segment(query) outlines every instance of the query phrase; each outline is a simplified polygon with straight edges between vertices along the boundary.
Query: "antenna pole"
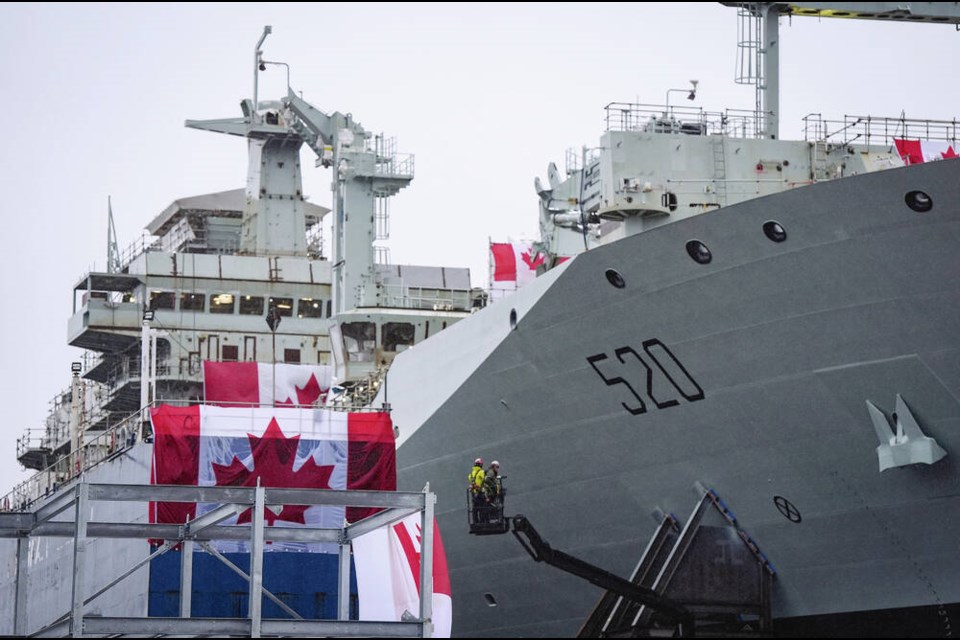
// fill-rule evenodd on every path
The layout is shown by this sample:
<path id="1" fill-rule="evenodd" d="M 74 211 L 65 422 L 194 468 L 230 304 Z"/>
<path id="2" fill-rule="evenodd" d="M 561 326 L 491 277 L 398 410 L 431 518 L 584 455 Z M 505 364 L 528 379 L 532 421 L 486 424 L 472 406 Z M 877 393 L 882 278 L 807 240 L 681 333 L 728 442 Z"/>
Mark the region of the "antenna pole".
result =
<path id="1" fill-rule="evenodd" d="M 268 25 L 265 26 L 262 34 L 255 48 L 254 71 L 253 98 L 253 109 L 255 113 L 258 109 L 258 79 L 259 69 L 262 58 L 262 54 L 261 47 L 266 38 L 272 31 L 272 27 Z"/>

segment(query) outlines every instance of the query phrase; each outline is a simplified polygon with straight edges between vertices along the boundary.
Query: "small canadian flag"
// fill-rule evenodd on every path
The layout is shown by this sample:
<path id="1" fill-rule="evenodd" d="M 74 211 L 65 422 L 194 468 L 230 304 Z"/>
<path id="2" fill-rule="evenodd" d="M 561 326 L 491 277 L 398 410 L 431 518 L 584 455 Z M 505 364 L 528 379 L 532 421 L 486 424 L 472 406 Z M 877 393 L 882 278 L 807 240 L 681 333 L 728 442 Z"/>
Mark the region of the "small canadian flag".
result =
<path id="1" fill-rule="evenodd" d="M 899 154 L 907 165 L 916 164 L 937 160 L 957 158 L 958 154 L 951 144 L 945 141 L 900 139 L 893 139 Z"/>
<path id="2" fill-rule="evenodd" d="M 493 265 L 493 271 L 491 281 L 491 289 L 512 291 L 534 280 L 537 275 L 537 268 L 545 263 L 546 259 L 544 254 L 534 249 L 533 243 L 523 241 L 504 243 L 490 243 L 490 248 Z"/>

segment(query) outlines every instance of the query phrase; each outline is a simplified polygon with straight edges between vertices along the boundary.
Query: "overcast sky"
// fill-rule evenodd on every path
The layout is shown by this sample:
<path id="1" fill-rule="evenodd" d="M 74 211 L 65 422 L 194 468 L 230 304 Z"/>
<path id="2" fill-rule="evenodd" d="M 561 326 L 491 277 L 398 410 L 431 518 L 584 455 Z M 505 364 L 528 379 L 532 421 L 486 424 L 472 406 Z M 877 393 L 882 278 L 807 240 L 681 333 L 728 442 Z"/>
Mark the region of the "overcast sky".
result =
<path id="1" fill-rule="evenodd" d="M 0 494 L 27 476 L 15 459 L 15 440 L 28 428 L 41 428 L 51 399 L 69 384 L 69 366 L 82 352 L 66 345 L 67 322 L 72 312 L 72 288 L 86 272 L 106 265 L 107 197 L 111 196 L 121 250 L 141 235 L 146 224 L 176 198 L 244 186 L 247 147 L 242 139 L 183 128 L 183 120 L 239 116 L 239 101 L 252 95 L 253 50 L 265 24 L 274 27 L 263 48 L 266 59 L 290 63 L 291 85 L 320 110 L 350 112 L 368 130 L 396 137 L 400 151 L 416 155 L 416 180 L 391 202 L 391 262 L 469 267 L 475 287 L 487 284 L 487 240 L 536 238 L 538 209 L 532 181 L 554 160 L 562 171 L 566 148 L 597 144 L 603 128 L 603 107 L 613 100 L 663 104 L 667 90 L 699 79 L 698 105 L 710 110 L 753 107 L 753 88 L 735 85 L 737 12 L 718 3 L 384 4 L 344 3 L 274 4 L 5 4 L 0 5 L 0 89 L 8 118 L 0 157 L 6 191 L 0 205 L 7 231 L 2 260 L 2 400 L 6 417 L 0 430 Z M 782 105 L 781 138 L 799 138 L 801 116 L 815 111 L 835 119 L 847 114 L 947 119 L 960 115 L 960 35 L 953 26 L 781 18 Z M 329 172 L 314 168 L 311 151 L 304 149 L 304 188 L 313 203 L 330 206 Z M 271 66 L 261 77 L 260 99 L 279 98 L 285 91 L 285 71 Z"/>

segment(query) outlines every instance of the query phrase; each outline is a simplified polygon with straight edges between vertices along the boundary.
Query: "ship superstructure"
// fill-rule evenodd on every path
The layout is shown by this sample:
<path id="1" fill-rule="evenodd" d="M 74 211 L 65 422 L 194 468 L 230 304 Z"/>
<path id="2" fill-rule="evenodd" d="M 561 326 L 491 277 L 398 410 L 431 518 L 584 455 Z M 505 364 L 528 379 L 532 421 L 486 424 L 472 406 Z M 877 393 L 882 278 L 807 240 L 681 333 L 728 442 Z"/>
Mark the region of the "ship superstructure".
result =
<path id="1" fill-rule="evenodd" d="M 17 457 L 24 466 L 42 472 L 15 489 L 6 501 L 18 506 L 31 503 L 103 458 L 149 434 L 135 419 L 144 406 L 159 403 L 200 402 L 203 398 L 202 361 L 279 362 L 335 366 L 337 388 L 330 400 L 338 405 L 367 403 L 382 372 L 398 353 L 468 315 L 483 299 L 471 286 L 468 268 L 388 264 L 375 243 L 389 236 L 389 199 L 413 180 L 414 157 L 397 153 L 395 140 L 368 132 L 349 115 L 324 113 L 291 91 L 282 101 L 242 101 L 243 117 L 185 122 L 188 127 L 247 138 L 249 167 L 246 188 L 178 199 L 148 223 L 145 235 L 123 251 L 111 250 L 110 270 L 86 274 L 74 287 L 73 315 L 68 322 L 68 343 L 86 351 L 74 368 L 73 385 L 56 396 L 44 428 L 28 430 L 18 442 Z M 304 143 L 317 154 L 317 167 L 333 169 L 333 211 L 303 199 L 299 149 Z M 323 223 L 326 215 L 333 215 L 332 255 L 324 255 Z M 258 45 L 256 74 L 264 61 Z"/>

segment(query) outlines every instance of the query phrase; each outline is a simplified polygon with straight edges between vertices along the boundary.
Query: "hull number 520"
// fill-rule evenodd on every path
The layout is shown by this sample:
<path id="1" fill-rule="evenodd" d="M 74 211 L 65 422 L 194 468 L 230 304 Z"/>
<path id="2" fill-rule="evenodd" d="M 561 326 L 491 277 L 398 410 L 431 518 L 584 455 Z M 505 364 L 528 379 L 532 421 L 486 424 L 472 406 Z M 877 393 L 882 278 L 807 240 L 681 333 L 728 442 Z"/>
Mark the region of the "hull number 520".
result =
<path id="1" fill-rule="evenodd" d="M 683 365 L 659 339 L 648 339 L 641 344 L 642 354 L 629 345 L 613 350 L 619 366 L 605 352 L 586 357 L 591 367 L 608 386 L 623 385 L 625 393 L 632 396 L 632 400 L 620 403 L 632 416 L 647 412 L 648 405 L 644 398 L 648 399 L 659 410 L 679 405 L 681 399 L 691 402 L 703 400 L 704 391 Z"/>

